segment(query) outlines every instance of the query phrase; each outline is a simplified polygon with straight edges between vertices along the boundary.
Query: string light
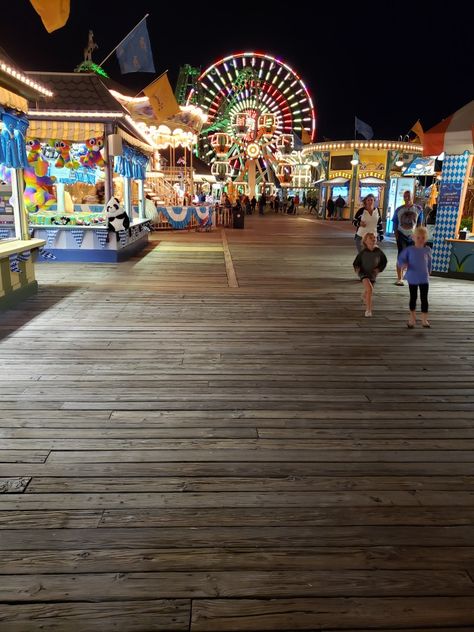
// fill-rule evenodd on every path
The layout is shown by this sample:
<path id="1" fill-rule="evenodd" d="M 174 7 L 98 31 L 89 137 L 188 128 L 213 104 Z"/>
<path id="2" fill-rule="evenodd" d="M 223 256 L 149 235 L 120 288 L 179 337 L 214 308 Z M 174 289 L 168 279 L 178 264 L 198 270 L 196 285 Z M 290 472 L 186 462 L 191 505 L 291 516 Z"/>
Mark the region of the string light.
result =
<path id="1" fill-rule="evenodd" d="M 119 112 L 101 112 L 79 111 L 71 111 L 37 110 L 30 110 L 29 114 L 29 118 L 84 118 L 107 119 L 113 119 L 124 118 L 126 114 Z"/>
<path id="2" fill-rule="evenodd" d="M 28 76 L 13 68 L 4 62 L 0 60 L 0 70 L 11 76 L 45 96 L 51 97 L 55 94 L 53 92 L 37 82 L 32 80 Z"/>

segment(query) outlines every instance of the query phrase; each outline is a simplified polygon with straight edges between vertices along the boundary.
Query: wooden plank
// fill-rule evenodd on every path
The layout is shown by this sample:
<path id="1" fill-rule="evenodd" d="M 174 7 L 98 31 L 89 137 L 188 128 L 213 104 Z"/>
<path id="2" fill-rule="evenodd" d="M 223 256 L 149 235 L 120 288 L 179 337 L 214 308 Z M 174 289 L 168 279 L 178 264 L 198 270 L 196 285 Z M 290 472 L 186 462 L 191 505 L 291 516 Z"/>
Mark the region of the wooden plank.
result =
<path id="1" fill-rule="evenodd" d="M 414 546 L 340 547 L 320 546 L 273 548 L 230 548 L 214 546 L 209 548 L 141 548 L 138 542 L 136 548 L 89 549 L 68 549 L 16 550 L 2 551 L 0 558 L 0 570 L 1 574 L 91 573 L 104 572 L 108 573 L 131 572 L 193 571 L 302 570 L 395 570 L 430 570 L 451 569 L 460 570 L 474 567 L 474 546 Z"/>
<path id="2" fill-rule="evenodd" d="M 0 587 L 0 603 L 16 602 L 83 601 L 93 593 L 95 600 L 104 601 L 131 599 L 153 599 L 157 593 L 164 598 L 261 597 L 346 596 L 385 596 L 474 595 L 474 585 L 466 571 L 442 570 L 433 573 L 429 571 L 386 571 L 336 570 L 287 572 L 283 571 L 252 571 L 201 572 L 149 572 L 145 573 L 9 575 L 7 584 Z"/>
<path id="3" fill-rule="evenodd" d="M 83 630 L 89 632 L 103 632 L 110 629 L 119 632 L 154 632 L 159 631 L 180 632 L 189 631 L 190 604 L 188 600 L 154 600 L 147 600 L 95 603 L 86 602 L 64 603 L 0 605 L 0 632 L 31 632 L 35 631 L 56 632 L 76 632 Z"/>
<path id="4" fill-rule="evenodd" d="M 34 511 L 24 510 L 18 511 L 6 511 L 0 510 L 0 529 L 22 529 L 29 528 L 33 529 L 54 528 L 94 528 L 99 526 L 103 514 L 103 510 L 87 510 L 89 509 L 68 511 L 54 510 L 53 511 L 44 509 Z"/>
<path id="5" fill-rule="evenodd" d="M 3 530 L 0 539 L 0 550 L 22 549 L 27 550 L 58 550 L 76 548 L 104 549 L 131 548 L 165 548 L 169 547 L 186 548 L 194 547 L 198 548 L 219 547 L 225 546 L 231 548 L 292 546 L 296 548 L 311 547 L 316 543 L 321 546 L 335 547 L 340 546 L 447 546 L 471 546 L 474 539 L 474 526 L 403 526 L 397 525 L 383 526 L 352 526 L 278 527 L 241 527 L 237 529 L 225 526 L 217 527 L 130 528 L 70 529 Z"/>
<path id="6" fill-rule="evenodd" d="M 220 232 L 221 234 L 222 243 L 224 255 L 226 272 L 227 276 L 228 284 L 230 288 L 238 288 L 239 285 L 233 262 L 232 255 L 229 246 L 225 230 L 223 227 Z"/>
<path id="7" fill-rule="evenodd" d="M 391 598 L 346 598 L 304 599 L 238 600 L 226 599 L 196 600 L 193 604 L 191 632 L 265 631 L 287 630 L 332 630 L 336 628 L 381 629 L 396 622 L 397 629 L 425 626 L 433 626 L 440 629 L 446 626 L 472 626 L 473 616 L 472 598 L 468 597 L 433 597 L 411 598 L 404 597 L 403 599 Z"/>
<path id="8" fill-rule="evenodd" d="M 43 508 L 82 509 L 92 506 L 99 506 L 105 508 L 204 508 L 278 508 L 349 507 L 354 508 L 395 506 L 399 507 L 442 506 L 462 507 L 472 505 L 474 491 L 382 491 L 374 491 L 268 492 L 257 493 L 236 491 L 231 494 L 224 492 L 217 492 L 119 493 L 111 492 L 103 494 L 88 493 L 12 494 L 0 496 L 0 510 L 39 510 Z"/>
<path id="9" fill-rule="evenodd" d="M 219 476 L 217 471 L 206 477 L 192 476 L 125 476 L 124 471 L 120 471 L 121 476 L 97 476 L 92 472 L 88 472 L 91 476 L 81 476 L 80 472 L 68 470 L 69 476 L 54 476 L 44 475 L 40 472 L 32 478 L 16 479 L 29 481 L 27 493 L 73 493 L 128 492 L 242 492 L 289 491 L 293 492 L 304 491 L 370 491 L 405 490 L 410 492 L 423 490 L 452 491 L 474 491 L 474 476 L 357 476 L 294 476 L 255 477 Z"/>
<path id="10" fill-rule="evenodd" d="M 32 450 L 24 449 L 0 449 L 0 463 L 44 463 L 49 454 L 49 449 L 30 449 Z"/>

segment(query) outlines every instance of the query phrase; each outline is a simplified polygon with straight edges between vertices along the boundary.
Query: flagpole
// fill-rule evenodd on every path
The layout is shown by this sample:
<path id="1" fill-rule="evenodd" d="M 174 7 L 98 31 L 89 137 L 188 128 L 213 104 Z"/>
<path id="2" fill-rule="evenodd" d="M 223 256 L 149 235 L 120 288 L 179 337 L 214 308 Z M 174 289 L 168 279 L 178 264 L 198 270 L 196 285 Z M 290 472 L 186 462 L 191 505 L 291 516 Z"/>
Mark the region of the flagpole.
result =
<path id="1" fill-rule="evenodd" d="M 102 67 L 103 65 L 113 54 L 128 37 L 139 27 L 141 23 L 149 17 L 148 13 L 132 28 L 132 30 L 128 32 L 124 38 L 118 43 L 116 47 L 112 49 L 112 50 L 99 65 L 99 67 Z"/>

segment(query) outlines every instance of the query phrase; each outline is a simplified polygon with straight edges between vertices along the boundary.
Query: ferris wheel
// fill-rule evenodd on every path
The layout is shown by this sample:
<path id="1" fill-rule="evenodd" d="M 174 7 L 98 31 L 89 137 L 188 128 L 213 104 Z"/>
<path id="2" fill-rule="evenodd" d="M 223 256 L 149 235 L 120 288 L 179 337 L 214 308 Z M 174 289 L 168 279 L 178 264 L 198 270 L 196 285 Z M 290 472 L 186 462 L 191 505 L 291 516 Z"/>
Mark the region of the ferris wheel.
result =
<path id="1" fill-rule="evenodd" d="M 241 191 L 253 195 L 257 192 L 268 191 L 280 184 L 287 184 L 288 177 L 286 163 L 280 159 L 295 149 L 295 145 L 302 142 L 311 142 L 314 138 L 316 127 L 315 111 L 309 91 L 300 77 L 287 63 L 264 53 L 246 52 L 228 56 L 214 63 L 201 74 L 195 87 L 188 96 L 188 103 L 196 103 L 207 112 L 208 119 L 201 136 L 202 157 L 211 164 L 212 173 L 220 180 L 233 180 Z"/>

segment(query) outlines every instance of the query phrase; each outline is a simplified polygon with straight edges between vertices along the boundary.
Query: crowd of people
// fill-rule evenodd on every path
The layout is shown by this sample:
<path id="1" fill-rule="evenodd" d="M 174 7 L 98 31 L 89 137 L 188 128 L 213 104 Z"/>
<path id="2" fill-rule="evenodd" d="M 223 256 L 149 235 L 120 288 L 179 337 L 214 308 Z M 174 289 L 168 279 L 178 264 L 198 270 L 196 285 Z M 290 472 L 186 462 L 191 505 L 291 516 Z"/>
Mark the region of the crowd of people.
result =
<path id="1" fill-rule="evenodd" d="M 429 281 L 432 266 L 431 249 L 427 246 L 428 229 L 422 225 L 423 217 L 422 209 L 414 203 L 410 191 L 405 191 L 404 196 L 404 204 L 396 209 L 393 218 L 393 224 L 398 254 L 396 266 L 397 275 L 396 286 L 404 286 L 404 277 L 409 287 L 409 316 L 406 327 L 413 329 L 417 322 L 417 303 L 419 294 L 421 305 L 421 323 L 423 328 L 431 328 L 428 318 L 429 305 L 428 301 Z M 364 206 L 355 213 L 353 222 L 356 228 L 355 243 L 358 253 L 352 265 L 363 285 L 363 299 L 366 317 L 372 317 L 372 311 L 374 287 L 378 276 L 387 267 L 387 258 L 378 244 L 383 241 L 384 235 L 381 215 L 375 204 L 374 195 L 368 195 L 364 200 Z"/>

